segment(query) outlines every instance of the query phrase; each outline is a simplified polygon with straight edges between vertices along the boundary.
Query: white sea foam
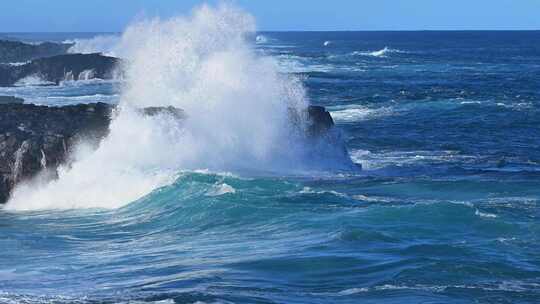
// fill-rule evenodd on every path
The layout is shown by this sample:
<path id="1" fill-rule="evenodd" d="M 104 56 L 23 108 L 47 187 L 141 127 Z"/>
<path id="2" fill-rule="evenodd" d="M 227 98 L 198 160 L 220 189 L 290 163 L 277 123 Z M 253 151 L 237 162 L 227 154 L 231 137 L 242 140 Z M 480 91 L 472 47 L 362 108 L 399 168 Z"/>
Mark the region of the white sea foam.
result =
<path id="1" fill-rule="evenodd" d="M 455 161 L 459 160 L 465 162 L 475 159 L 473 156 L 461 155 L 454 151 L 393 151 L 373 153 L 369 151 L 359 149 L 350 151 L 350 156 L 353 161 L 362 165 L 363 169 L 370 170 L 374 170 L 392 166 L 404 166 L 424 162 L 437 162 L 441 163 Z"/>
<path id="2" fill-rule="evenodd" d="M 351 55 L 358 56 L 362 56 L 381 57 L 386 57 L 390 54 L 395 53 L 405 53 L 404 51 L 396 49 L 392 49 L 387 47 L 382 48 L 384 49 L 373 51 L 356 51 L 351 54 Z"/>
<path id="3" fill-rule="evenodd" d="M 229 185 L 225 183 L 220 183 L 222 184 L 217 184 L 212 187 L 207 193 L 208 196 L 220 196 L 226 194 L 232 194 L 236 193 L 236 189 Z"/>
<path id="4" fill-rule="evenodd" d="M 391 108 L 384 107 L 380 108 L 370 108 L 359 105 L 351 105 L 347 106 L 343 106 L 329 107 L 331 115 L 336 122 L 356 122 L 388 115 L 391 115 L 393 111 Z"/>
<path id="5" fill-rule="evenodd" d="M 27 76 L 19 80 L 15 83 L 15 86 L 36 86 L 51 85 L 55 83 L 43 79 L 40 75 L 34 74 Z"/>
<path id="6" fill-rule="evenodd" d="M 477 209 L 475 212 L 475 216 L 476 215 L 480 217 L 487 218 L 497 218 L 498 216 L 494 214 L 482 212 Z"/>
<path id="7" fill-rule="evenodd" d="M 299 80 L 282 75 L 272 58 L 257 56 L 245 38 L 255 30 L 253 17 L 227 4 L 217 7 L 201 6 L 188 17 L 177 17 L 165 20 L 156 19 L 144 20 L 129 26 L 122 36 L 118 48 L 129 62 L 126 68 L 126 82 L 120 98 L 120 112 L 111 124 L 109 135 L 95 152 L 79 149 L 71 168 L 61 168 L 58 179 L 46 184 L 24 184 L 17 187 L 7 205 L 8 209 L 23 210 L 42 209 L 89 208 L 93 207 L 108 208 L 119 207 L 137 199 L 155 189 L 173 181 L 180 170 L 208 169 L 222 172 L 242 170 L 284 171 L 301 168 L 304 150 L 291 132 L 289 116 L 290 109 L 301 110 L 307 106 L 304 89 Z M 174 106 L 185 110 L 189 117 L 181 121 L 165 114 L 152 117 L 144 117 L 134 109 L 148 106 Z"/>
<path id="8" fill-rule="evenodd" d="M 22 66 L 27 64 L 31 62 L 29 61 L 25 61 L 27 62 L 17 62 L 5 63 L 1 63 L 0 65 L 15 66 Z"/>
<path id="9" fill-rule="evenodd" d="M 407 285 L 398 285 L 388 284 L 375 286 L 371 287 L 353 288 L 343 290 L 337 293 L 337 296 L 348 296 L 361 293 L 381 291 L 392 290 L 415 290 L 433 292 L 438 293 L 445 292 L 450 289 L 459 289 L 485 291 L 504 291 L 519 292 L 528 291 L 540 287 L 540 284 L 534 282 L 520 281 L 515 280 L 515 281 L 487 282 L 465 285 L 461 284 L 455 285 L 427 285 L 423 284 Z"/>

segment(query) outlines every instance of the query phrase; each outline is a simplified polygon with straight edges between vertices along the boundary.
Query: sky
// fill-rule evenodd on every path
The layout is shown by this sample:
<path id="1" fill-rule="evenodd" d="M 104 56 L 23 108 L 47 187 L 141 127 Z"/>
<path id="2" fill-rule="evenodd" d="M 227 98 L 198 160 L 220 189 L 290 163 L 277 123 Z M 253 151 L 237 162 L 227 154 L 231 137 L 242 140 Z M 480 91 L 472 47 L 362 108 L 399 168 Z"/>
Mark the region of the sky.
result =
<path id="1" fill-rule="evenodd" d="M 236 5 L 243 8 L 255 16 L 259 30 L 265 31 L 308 30 L 510 30 L 529 29 L 540 30 L 540 0 L 237 0 L 233 1 Z M 214 3 L 218 1 L 172 0 L 0 0 L 0 32 L 120 32 L 138 15 L 167 17 L 187 14 L 195 6 L 205 3 Z"/>

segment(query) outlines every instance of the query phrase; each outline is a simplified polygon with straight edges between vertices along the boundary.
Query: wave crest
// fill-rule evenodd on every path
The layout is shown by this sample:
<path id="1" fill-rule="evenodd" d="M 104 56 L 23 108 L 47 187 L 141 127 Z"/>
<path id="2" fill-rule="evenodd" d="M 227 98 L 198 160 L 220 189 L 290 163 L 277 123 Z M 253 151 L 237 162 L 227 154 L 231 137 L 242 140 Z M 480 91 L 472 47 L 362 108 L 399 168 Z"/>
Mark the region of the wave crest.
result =
<path id="1" fill-rule="evenodd" d="M 356 51 L 351 54 L 351 55 L 356 56 L 362 56 L 381 57 L 386 57 L 390 54 L 397 53 L 405 53 L 404 51 L 397 49 L 392 49 L 388 47 L 384 47 L 383 49 L 374 51 Z"/>

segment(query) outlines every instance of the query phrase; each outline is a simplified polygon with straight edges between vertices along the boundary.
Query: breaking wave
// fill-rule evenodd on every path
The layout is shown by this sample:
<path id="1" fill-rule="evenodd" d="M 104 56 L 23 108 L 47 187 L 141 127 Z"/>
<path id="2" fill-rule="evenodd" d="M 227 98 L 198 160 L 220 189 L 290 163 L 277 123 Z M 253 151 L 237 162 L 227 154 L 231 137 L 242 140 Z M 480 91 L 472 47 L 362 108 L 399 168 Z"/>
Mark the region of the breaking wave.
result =
<path id="1" fill-rule="evenodd" d="M 120 97 L 119 110 L 110 127 L 110 133 L 95 152 L 82 144 L 75 154 L 72 166 L 59 169 L 59 179 L 44 184 L 34 181 L 16 188 L 6 208 L 16 210 L 90 208 L 116 208 L 138 199 L 155 189 L 171 183 L 185 170 L 207 169 L 213 171 L 256 172 L 268 174 L 289 172 L 297 174 L 318 166 L 308 160 L 311 148 L 303 144 L 300 133 L 291 124 L 290 113 L 302 113 L 308 104 L 304 88 L 299 79 L 279 73 L 278 65 L 274 59 L 257 55 L 247 41 L 247 37 L 255 31 L 255 22 L 251 15 L 229 5 L 214 7 L 203 5 L 190 16 L 163 20 L 158 18 L 140 21 L 128 27 L 115 47 L 116 54 L 121 54 L 130 63 L 125 66 L 126 80 Z M 136 108 L 173 106 L 184 110 L 188 117 L 181 120 L 165 113 L 151 117 L 143 116 Z M 222 194 L 234 192 L 226 185 L 220 185 L 214 194 Z M 317 145 L 316 149 L 325 149 L 326 145 Z M 336 157 L 336 164 L 345 160 Z M 107 42 L 113 40 L 98 38 Z M 325 162 L 333 162 L 328 157 Z M 302 128 L 303 122 L 296 126 Z"/>
<path id="2" fill-rule="evenodd" d="M 351 54 L 351 55 L 356 56 L 362 56 L 381 57 L 386 57 L 390 54 L 399 53 L 405 53 L 404 51 L 397 49 L 393 49 L 386 47 L 382 48 L 384 49 L 373 51 L 356 51 Z"/>

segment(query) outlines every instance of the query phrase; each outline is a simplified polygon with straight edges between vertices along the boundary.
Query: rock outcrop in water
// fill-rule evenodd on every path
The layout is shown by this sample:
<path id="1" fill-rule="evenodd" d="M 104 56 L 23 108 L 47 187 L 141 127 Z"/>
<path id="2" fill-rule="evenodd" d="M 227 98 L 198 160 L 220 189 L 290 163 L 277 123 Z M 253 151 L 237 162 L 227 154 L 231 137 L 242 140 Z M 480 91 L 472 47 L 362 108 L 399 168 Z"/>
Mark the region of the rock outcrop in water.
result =
<path id="1" fill-rule="evenodd" d="M 70 153 L 80 139 L 97 145 L 108 133 L 114 106 L 102 103 L 56 107 L 39 106 L 30 104 L 8 103 L 0 104 L 0 204 L 6 203 L 11 192 L 17 183 L 29 179 L 46 170 L 49 174 L 56 175 L 58 167 L 69 162 Z M 321 137 L 333 127 L 334 123 L 329 113 L 323 107 L 311 106 L 306 111 L 309 121 L 307 133 L 307 137 Z M 152 116 L 165 113 L 179 119 L 187 117 L 183 110 L 172 107 L 152 107 L 139 110 L 145 115 Z"/>
<path id="2" fill-rule="evenodd" d="M 24 62 L 40 58 L 66 54 L 73 44 L 46 42 L 39 44 L 29 44 L 18 41 L 4 40 L 0 40 L 0 63 L 7 63 Z"/>
<path id="3" fill-rule="evenodd" d="M 101 103 L 97 104 L 68 106 L 62 107 L 50 107 L 25 104 L 0 104 L 0 203 L 6 202 L 12 189 L 18 182 L 33 177 L 44 169 L 50 169 L 55 172 L 59 165 L 65 163 L 68 159 L 70 150 L 79 139 L 92 140 L 96 142 L 107 135 L 112 106 Z"/>
<path id="4" fill-rule="evenodd" d="M 85 80 L 97 78 L 100 79 L 113 79 L 118 77 L 117 69 L 120 59 L 99 54 L 67 54 L 56 56 L 37 59 L 22 65 L 0 65 L 0 86 L 13 86 L 19 81 L 29 77 L 35 77 L 42 81 L 58 84 L 62 81 L 67 80 Z"/>

